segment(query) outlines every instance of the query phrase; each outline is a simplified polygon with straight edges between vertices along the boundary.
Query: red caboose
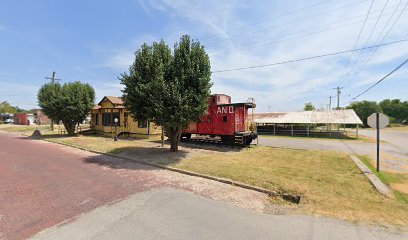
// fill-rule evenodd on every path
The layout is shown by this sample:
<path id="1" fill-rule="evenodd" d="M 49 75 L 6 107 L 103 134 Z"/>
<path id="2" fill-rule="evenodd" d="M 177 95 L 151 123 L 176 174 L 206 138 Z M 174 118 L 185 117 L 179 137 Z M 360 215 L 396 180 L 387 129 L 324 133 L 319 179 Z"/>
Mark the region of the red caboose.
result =
<path id="1" fill-rule="evenodd" d="M 214 94 L 209 97 L 208 104 L 209 102 L 208 114 L 202 117 L 198 123 L 191 123 L 187 129 L 183 131 L 182 137 L 189 139 L 191 134 L 204 135 L 208 135 L 212 137 L 219 136 L 223 143 L 234 143 L 249 145 L 252 141 L 252 140 L 257 138 L 257 134 L 253 130 L 248 114 L 248 108 L 255 108 L 255 104 L 250 102 L 240 103 L 231 103 L 231 97 L 224 94 Z"/>

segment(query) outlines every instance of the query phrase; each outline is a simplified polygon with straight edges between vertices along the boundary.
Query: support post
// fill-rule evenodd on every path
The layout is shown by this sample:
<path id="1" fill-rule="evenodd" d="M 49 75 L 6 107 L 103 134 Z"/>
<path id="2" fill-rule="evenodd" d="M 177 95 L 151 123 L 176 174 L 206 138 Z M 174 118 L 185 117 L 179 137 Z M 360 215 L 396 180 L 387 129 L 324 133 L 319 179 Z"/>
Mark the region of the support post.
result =
<path id="1" fill-rule="evenodd" d="M 150 139 L 150 122 L 151 121 L 147 120 L 148 134 L 148 139 Z"/>
<path id="2" fill-rule="evenodd" d="M 161 127 L 162 131 L 161 136 L 161 146 L 164 147 L 164 129 L 165 128 Z"/>
<path id="3" fill-rule="evenodd" d="M 276 124 L 274 124 L 273 127 L 273 134 L 276 135 Z"/>
<path id="4" fill-rule="evenodd" d="M 331 132 L 332 128 L 331 130 L 331 124 L 328 125 L 329 129 L 329 134 L 331 139 L 332 137 L 332 130 Z"/>
<path id="5" fill-rule="evenodd" d="M 378 173 L 380 171 L 380 167 L 379 163 L 380 159 L 380 136 L 379 119 L 379 114 L 377 111 L 376 116 L 376 124 L 377 140 L 377 164 L 376 169 Z"/>
<path id="6" fill-rule="evenodd" d="M 291 126 L 291 134 L 293 137 L 293 123 Z"/>
<path id="7" fill-rule="evenodd" d="M 359 125 L 357 123 L 356 128 L 356 139 L 358 139 L 358 133 Z"/>
<path id="8" fill-rule="evenodd" d="M 309 129 L 309 125 L 307 125 L 307 136 L 309 137 L 310 134 Z"/>

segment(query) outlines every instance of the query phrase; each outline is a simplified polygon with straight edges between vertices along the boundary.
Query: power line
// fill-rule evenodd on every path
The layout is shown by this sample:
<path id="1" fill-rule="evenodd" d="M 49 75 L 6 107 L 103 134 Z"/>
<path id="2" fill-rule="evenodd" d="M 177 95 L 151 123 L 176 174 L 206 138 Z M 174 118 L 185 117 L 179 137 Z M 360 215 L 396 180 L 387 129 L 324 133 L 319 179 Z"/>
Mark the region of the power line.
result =
<path id="1" fill-rule="evenodd" d="M 258 65 L 243 67 L 227 69 L 212 71 L 212 73 L 220 73 L 224 72 L 237 71 L 249 69 L 259 68 L 271 66 L 280 65 L 290 63 L 297 62 L 314 59 L 318 58 L 331 56 L 343 54 L 355 51 L 359 51 L 367 49 L 375 48 L 376 47 L 390 45 L 403 42 L 407 42 L 408 40 L 408 39 L 402 39 L 404 40 L 400 40 L 381 44 L 382 45 L 377 45 L 371 46 L 355 49 L 347 50 L 336 52 L 324 54 L 308 57 L 297 59 L 284 61 L 280 62 Z"/>
<path id="2" fill-rule="evenodd" d="M 367 46 L 374 32 L 377 27 L 378 23 L 381 18 L 384 11 L 387 5 L 389 0 L 387 0 L 384 5 L 379 16 L 378 16 L 376 21 L 370 33 L 363 46 Z M 353 70 L 358 63 L 358 60 L 359 62 L 361 55 L 362 57 L 362 52 L 360 51 L 357 57 L 354 62 L 354 64 L 350 67 L 349 71 L 344 80 L 348 80 L 346 79 L 349 78 L 352 73 Z M 376 43 L 375 41 L 374 44 Z"/>
<path id="3" fill-rule="evenodd" d="M 380 44 L 383 43 L 386 38 L 391 31 L 394 27 L 406 9 L 408 5 L 408 0 L 407 2 L 400 13 L 394 21 L 391 26 L 388 30 L 383 36 L 381 40 L 378 44 Z M 374 55 L 378 49 L 378 48 L 379 47 L 375 48 L 369 53 L 361 66 L 356 72 L 355 76 L 359 76 L 358 75 L 371 59 Z M 381 37 L 382 34 L 397 11 L 402 0 L 400 0 L 397 6 L 391 16 L 388 20 L 386 24 L 384 26 L 377 38 L 374 42 L 374 44 L 377 44 L 377 43 Z M 352 82 L 353 78 L 352 78 L 343 86 L 345 86 L 349 85 Z"/>
<path id="4" fill-rule="evenodd" d="M 316 13 L 312 15 L 306 16 L 292 21 L 288 21 L 283 23 L 277 24 L 267 27 L 252 31 L 240 31 L 241 34 L 237 35 L 234 36 L 234 38 L 239 38 L 244 37 L 249 35 L 252 36 L 257 33 L 263 32 L 266 31 L 295 23 L 304 21 L 305 20 L 317 17 L 321 15 L 327 14 L 327 13 L 336 11 L 355 5 L 359 4 L 368 0 L 361 0 L 363 1 L 349 3 L 342 6 L 331 9 L 327 9 L 323 11 Z M 221 41 L 222 42 L 228 41 L 233 39 L 232 37 L 228 36 L 220 39 L 214 38 L 213 40 L 205 41 L 203 41 L 207 43 L 205 45 L 209 45 L 211 46 L 214 42 L 218 45 Z M 203 40 L 203 38 L 200 39 Z"/>
<path id="5" fill-rule="evenodd" d="M 350 102 L 353 100 L 354 100 L 361 96 L 373 88 L 388 77 L 398 70 L 404 65 L 408 62 L 408 58 L 397 67 L 393 70 L 378 81 L 367 89 L 355 97 L 352 98 Z"/>
<path id="6" fill-rule="evenodd" d="M 353 49 L 355 49 L 356 48 L 359 41 L 362 33 L 364 29 L 366 23 L 371 11 L 374 1 L 375 0 L 372 0 L 365 18 L 362 26 L 354 44 Z M 346 72 L 350 65 L 352 59 L 354 55 L 354 53 L 353 51 L 350 57 L 347 62 L 347 64 L 342 73 L 340 78 L 340 82 L 346 76 Z"/>
<path id="7" fill-rule="evenodd" d="M 260 21 L 252 24 L 248 24 L 244 26 L 232 29 L 233 30 L 226 32 L 229 33 L 235 32 L 246 28 L 272 21 L 274 19 L 276 19 L 285 16 L 290 15 L 299 11 L 300 11 L 311 8 L 320 5 L 333 0 L 324 0 L 326 1 L 321 1 L 302 8 L 300 8 L 290 11 L 274 16 L 273 17 L 268 19 L 269 20 Z M 219 38 L 218 36 L 208 35 L 203 37 L 202 36 L 201 40 L 210 39 L 214 39 Z"/>
<path id="8" fill-rule="evenodd" d="M 295 35 L 294 37 L 282 38 L 282 35 L 278 37 L 274 37 L 265 39 L 251 43 L 251 46 L 246 45 L 248 44 L 243 44 L 239 46 L 232 47 L 232 46 L 228 47 L 224 47 L 220 46 L 216 48 L 211 48 L 212 50 L 225 49 L 251 49 L 260 47 L 274 43 L 284 41 L 292 40 L 296 39 L 315 35 L 320 33 L 350 26 L 357 24 L 363 21 L 364 20 L 355 21 L 348 24 L 332 27 L 329 26 L 334 25 L 342 22 L 346 22 L 360 17 L 365 15 L 360 15 L 355 17 L 347 18 L 343 19 L 326 24 L 319 26 L 320 27 L 331 27 L 329 28 L 324 28 L 326 29 L 311 32 L 307 32 L 316 29 L 316 27 L 308 28 L 283 35 L 284 36 L 288 36 Z M 305 33 L 303 32 L 307 33 L 302 35 L 296 35 L 300 33 Z M 373 17 L 373 19 L 375 18 L 377 17 Z M 276 40 L 273 39 L 278 39 Z"/>

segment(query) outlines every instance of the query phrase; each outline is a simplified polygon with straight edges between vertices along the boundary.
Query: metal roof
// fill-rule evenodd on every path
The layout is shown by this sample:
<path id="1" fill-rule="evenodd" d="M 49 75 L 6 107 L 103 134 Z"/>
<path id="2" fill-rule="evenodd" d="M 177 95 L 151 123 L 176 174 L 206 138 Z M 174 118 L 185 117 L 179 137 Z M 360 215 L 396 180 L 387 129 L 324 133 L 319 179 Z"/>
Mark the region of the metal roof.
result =
<path id="1" fill-rule="evenodd" d="M 327 124 L 331 123 L 334 124 L 363 124 L 361 120 L 357 115 L 352 109 L 345 109 L 343 110 L 315 111 L 291 112 L 276 112 L 258 113 L 254 113 L 254 121 L 257 123 L 277 123 L 281 124 L 285 123 L 294 124 L 316 124 L 320 123 Z"/>

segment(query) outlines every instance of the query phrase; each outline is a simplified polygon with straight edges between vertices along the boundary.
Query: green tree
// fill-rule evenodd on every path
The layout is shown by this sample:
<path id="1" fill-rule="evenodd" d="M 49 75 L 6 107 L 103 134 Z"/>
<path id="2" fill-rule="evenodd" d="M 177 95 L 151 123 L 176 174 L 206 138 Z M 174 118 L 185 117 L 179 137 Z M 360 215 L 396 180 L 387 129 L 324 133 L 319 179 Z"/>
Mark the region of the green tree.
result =
<path id="1" fill-rule="evenodd" d="M 355 101 L 357 102 L 353 102 L 346 108 L 349 109 L 353 109 L 363 122 L 366 127 L 367 125 L 367 119 L 372 113 L 377 112 L 381 112 L 381 107 L 374 101 Z"/>
<path id="2" fill-rule="evenodd" d="M 4 101 L 0 103 L 0 113 L 16 113 L 17 111 L 18 110 L 6 101 Z"/>
<path id="3" fill-rule="evenodd" d="M 49 83 L 42 86 L 39 91 L 37 96 L 39 104 L 45 114 L 55 122 L 62 121 L 63 124 L 69 135 L 74 135 L 76 125 L 85 120 L 91 109 L 94 105 L 95 97 L 95 90 L 88 84 L 84 84 L 78 81 L 77 82 L 69 83 L 62 85 L 58 83 Z"/>
<path id="4" fill-rule="evenodd" d="M 155 42 L 151 45 L 143 44 L 140 49 L 136 51 L 134 63 L 129 68 L 129 73 L 123 73 L 119 78 L 125 87 L 123 91 L 123 100 L 126 107 L 135 119 L 148 119 L 158 125 L 162 126 L 167 133 L 171 144 L 171 151 L 177 151 L 180 138 L 183 129 L 187 127 L 189 123 L 198 121 L 207 111 L 211 85 L 210 78 L 211 74 L 209 58 L 205 51 L 203 46 L 197 41 L 191 41 L 189 36 L 185 35 L 180 38 L 180 42 L 175 44 L 173 53 L 163 40 L 159 43 Z"/>
<path id="5" fill-rule="evenodd" d="M 408 102 L 403 102 L 399 99 L 395 99 L 391 100 L 389 99 L 385 99 L 379 103 L 384 114 L 388 115 L 392 121 L 392 122 L 397 123 L 402 123 L 407 121 L 408 119 Z"/>
<path id="6" fill-rule="evenodd" d="M 308 103 L 305 103 L 304 107 L 304 111 L 311 111 L 316 110 L 315 106 L 310 102 L 306 102 Z"/>

